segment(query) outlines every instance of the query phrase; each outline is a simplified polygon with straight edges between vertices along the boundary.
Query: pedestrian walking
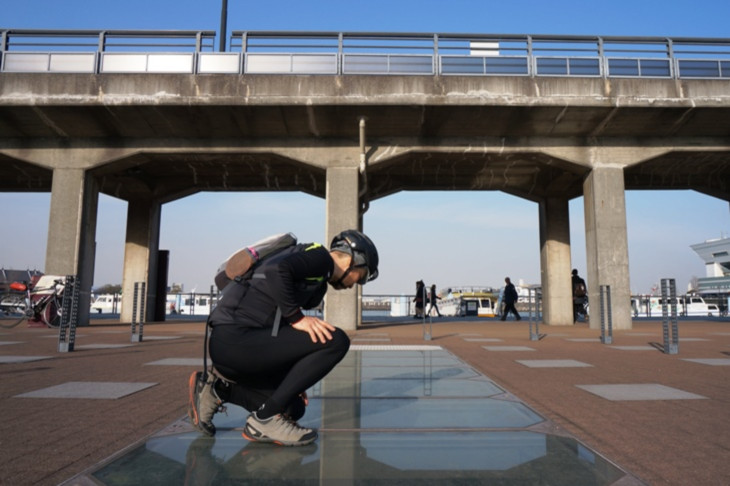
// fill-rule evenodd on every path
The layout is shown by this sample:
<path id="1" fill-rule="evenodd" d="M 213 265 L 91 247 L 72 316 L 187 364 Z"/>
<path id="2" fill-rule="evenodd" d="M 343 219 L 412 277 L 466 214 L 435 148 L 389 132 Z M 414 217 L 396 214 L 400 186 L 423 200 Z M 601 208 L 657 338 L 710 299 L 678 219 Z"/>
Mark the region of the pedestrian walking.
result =
<path id="1" fill-rule="evenodd" d="M 505 280 L 505 284 L 503 300 L 504 304 L 501 320 L 505 321 L 508 315 L 511 311 L 514 315 L 517 321 L 521 320 L 521 317 L 515 307 L 515 303 L 516 303 L 518 299 L 518 295 L 516 290 L 514 284 L 512 284 L 510 278 L 506 276 Z"/>

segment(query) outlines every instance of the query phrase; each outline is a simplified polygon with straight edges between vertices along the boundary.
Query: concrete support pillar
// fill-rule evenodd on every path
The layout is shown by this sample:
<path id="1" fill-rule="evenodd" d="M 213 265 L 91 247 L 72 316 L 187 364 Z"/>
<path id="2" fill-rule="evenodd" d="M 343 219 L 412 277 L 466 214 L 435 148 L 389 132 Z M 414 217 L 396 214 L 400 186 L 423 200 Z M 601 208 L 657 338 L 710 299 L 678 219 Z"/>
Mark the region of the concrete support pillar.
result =
<path id="1" fill-rule="evenodd" d="M 327 169 L 326 206 L 326 236 L 328 244 L 336 234 L 347 229 L 358 229 L 359 219 L 359 199 L 358 195 L 359 181 L 359 171 L 357 165 L 350 167 L 331 167 Z M 358 285 L 351 289 L 336 291 L 329 289 L 325 299 L 325 320 L 336 326 L 346 330 L 356 330 L 361 317 L 358 311 Z"/>
<path id="2" fill-rule="evenodd" d="M 564 198 L 547 198 L 539 203 L 541 277 L 541 282 L 543 294 L 543 320 L 546 325 L 573 325 L 571 277 L 569 209 L 568 200 Z"/>
<path id="3" fill-rule="evenodd" d="M 630 294 L 630 285 L 623 169 L 619 167 L 598 167 L 593 169 L 584 182 L 585 225 L 586 231 L 587 280 L 590 309 L 590 329 L 600 329 L 600 298 L 599 289 L 600 285 L 610 285 L 611 291 L 613 328 L 617 330 L 632 329 Z"/>
<path id="4" fill-rule="evenodd" d="M 89 324 L 90 292 L 93 279 L 95 254 L 95 237 L 98 203 L 98 188 L 94 180 L 86 175 L 83 169 L 67 169 L 54 169 L 53 175 L 45 269 L 45 274 L 62 276 L 76 275 L 79 288 L 78 326 L 84 326 Z"/>
<path id="5" fill-rule="evenodd" d="M 146 282 L 145 321 L 152 320 L 154 315 L 155 297 L 154 290 L 156 286 L 157 272 L 157 259 L 159 243 L 161 203 L 150 200 L 133 200 L 128 203 L 122 291 L 122 300 L 120 320 L 124 322 L 131 322 L 133 314 L 134 282 Z"/>

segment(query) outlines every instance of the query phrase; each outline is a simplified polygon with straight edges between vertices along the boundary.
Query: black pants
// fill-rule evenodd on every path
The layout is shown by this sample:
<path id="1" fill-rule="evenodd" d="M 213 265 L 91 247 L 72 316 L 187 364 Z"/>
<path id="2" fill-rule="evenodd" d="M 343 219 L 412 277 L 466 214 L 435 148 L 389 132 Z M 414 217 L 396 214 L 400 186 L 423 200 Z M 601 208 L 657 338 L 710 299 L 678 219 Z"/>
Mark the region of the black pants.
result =
<path id="1" fill-rule="evenodd" d="M 249 411 L 255 411 L 265 403 L 267 414 L 286 413 L 296 420 L 304 414 L 304 406 L 300 395 L 323 378 L 343 359 L 349 348 L 350 341 L 345 332 L 337 328 L 333 333 L 333 339 L 324 344 L 312 342 L 309 334 L 283 324 L 276 337 L 272 337 L 270 328 L 253 328 L 243 329 L 233 325 L 220 325 L 212 329 L 210 340 L 210 355 L 214 366 L 225 376 L 235 382 L 217 390 L 222 400 L 241 406 Z"/>
<path id="2" fill-rule="evenodd" d="M 432 303 L 431 306 L 427 312 L 427 316 L 428 315 L 433 311 L 434 308 L 436 311 L 438 316 L 441 316 L 440 311 L 438 307 L 435 303 Z"/>
<path id="3" fill-rule="evenodd" d="M 517 320 L 520 320 L 521 318 L 518 312 L 515 307 L 514 303 L 510 302 L 512 303 L 506 303 L 504 304 L 504 308 L 501 320 L 506 320 L 507 316 L 508 316 L 509 312 L 512 312 L 515 316 Z"/>
<path id="4" fill-rule="evenodd" d="M 579 315 L 585 315 L 585 312 L 584 299 L 580 298 L 574 298 L 573 309 L 574 323 L 577 322 Z"/>

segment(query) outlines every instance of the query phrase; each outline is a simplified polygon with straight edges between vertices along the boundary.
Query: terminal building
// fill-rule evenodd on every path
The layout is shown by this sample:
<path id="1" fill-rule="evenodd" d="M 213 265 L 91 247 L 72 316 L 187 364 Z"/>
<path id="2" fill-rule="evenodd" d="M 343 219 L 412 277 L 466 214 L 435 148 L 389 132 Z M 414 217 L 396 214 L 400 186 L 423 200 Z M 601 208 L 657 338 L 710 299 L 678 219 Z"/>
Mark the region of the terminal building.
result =
<path id="1" fill-rule="evenodd" d="M 716 302 L 720 308 L 727 310 L 730 306 L 730 238 L 719 238 L 692 245 L 691 248 L 704 260 L 706 268 L 706 277 L 698 279 L 698 286 L 697 291 L 707 302 Z"/>

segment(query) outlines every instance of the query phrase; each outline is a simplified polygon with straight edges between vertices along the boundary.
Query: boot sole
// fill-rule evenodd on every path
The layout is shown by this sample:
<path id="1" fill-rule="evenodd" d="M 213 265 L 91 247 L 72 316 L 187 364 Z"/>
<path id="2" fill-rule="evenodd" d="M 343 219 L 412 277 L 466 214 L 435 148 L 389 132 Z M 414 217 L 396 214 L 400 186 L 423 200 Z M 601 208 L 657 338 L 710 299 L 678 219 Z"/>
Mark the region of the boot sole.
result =
<path id="1" fill-rule="evenodd" d="M 203 426 L 199 419 L 198 411 L 195 405 L 195 396 L 197 392 L 197 384 L 200 382 L 199 377 L 202 373 L 198 372 L 194 372 L 190 375 L 189 382 L 189 392 L 188 415 L 193 426 L 198 430 L 204 434 L 211 437 L 215 436 L 215 429 L 212 431 Z"/>

